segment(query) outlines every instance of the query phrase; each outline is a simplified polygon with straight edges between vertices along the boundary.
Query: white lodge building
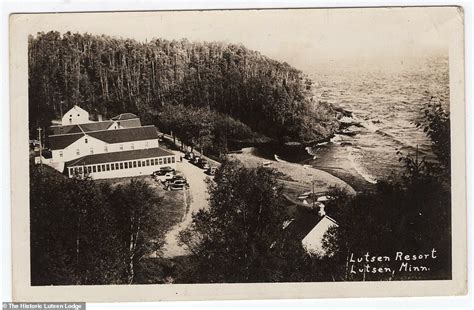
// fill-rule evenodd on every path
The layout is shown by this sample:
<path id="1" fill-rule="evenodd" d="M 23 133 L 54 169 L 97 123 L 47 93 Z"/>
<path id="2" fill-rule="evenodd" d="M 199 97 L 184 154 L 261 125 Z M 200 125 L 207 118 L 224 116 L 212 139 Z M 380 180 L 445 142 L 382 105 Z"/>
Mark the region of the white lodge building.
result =
<path id="1" fill-rule="evenodd" d="M 169 166 L 176 168 L 176 159 L 174 154 L 159 147 L 157 130 L 155 126 L 142 126 L 140 120 L 136 115 L 129 113 L 120 114 L 110 120 L 90 121 L 88 112 L 77 106 L 73 106 L 62 118 L 62 125 L 51 126 L 48 142 L 52 152 L 52 159 L 48 164 L 57 170 L 66 174 L 70 177 L 76 174 L 82 175 L 87 174 L 94 179 L 100 179 L 148 175 L 159 169 L 159 166 Z"/>

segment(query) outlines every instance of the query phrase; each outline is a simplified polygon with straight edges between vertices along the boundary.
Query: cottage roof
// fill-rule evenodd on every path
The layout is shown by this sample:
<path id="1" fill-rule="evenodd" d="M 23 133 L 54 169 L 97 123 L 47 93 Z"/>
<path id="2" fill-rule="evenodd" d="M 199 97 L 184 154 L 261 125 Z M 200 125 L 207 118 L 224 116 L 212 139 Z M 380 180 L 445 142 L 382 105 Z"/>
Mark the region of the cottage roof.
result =
<path id="1" fill-rule="evenodd" d="M 112 118 L 112 120 L 126 120 L 131 119 L 138 118 L 138 116 L 132 113 L 123 113 L 121 114 L 120 114 Z"/>
<path id="2" fill-rule="evenodd" d="M 151 158 L 166 156 L 171 156 L 174 154 L 170 152 L 158 147 L 158 148 L 143 149 L 137 150 L 133 150 L 117 152 L 104 153 L 84 156 L 83 157 L 66 162 L 66 167 L 70 167 L 86 165 L 98 164 L 124 161 L 140 159 Z"/>

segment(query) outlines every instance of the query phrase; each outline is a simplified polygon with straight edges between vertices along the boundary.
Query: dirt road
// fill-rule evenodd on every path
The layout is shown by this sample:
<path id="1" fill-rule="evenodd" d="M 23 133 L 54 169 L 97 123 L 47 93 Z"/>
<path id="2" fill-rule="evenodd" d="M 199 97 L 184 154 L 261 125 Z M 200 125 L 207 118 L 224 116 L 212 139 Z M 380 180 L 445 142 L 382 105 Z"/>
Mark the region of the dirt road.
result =
<path id="1" fill-rule="evenodd" d="M 186 208 L 187 212 L 184 216 L 182 221 L 173 227 L 167 234 L 165 240 L 166 240 L 166 244 L 163 250 L 163 256 L 169 258 L 186 254 L 186 249 L 179 245 L 177 239 L 179 232 L 188 226 L 192 220 L 192 213 L 208 206 L 208 198 L 207 185 L 205 181 L 208 177 L 203 170 L 190 163 L 184 158 L 184 154 L 178 151 L 172 151 L 179 156 L 183 156 L 183 162 L 177 162 L 177 170 L 185 176 L 190 186 L 187 195 L 188 199 L 185 199 Z"/>

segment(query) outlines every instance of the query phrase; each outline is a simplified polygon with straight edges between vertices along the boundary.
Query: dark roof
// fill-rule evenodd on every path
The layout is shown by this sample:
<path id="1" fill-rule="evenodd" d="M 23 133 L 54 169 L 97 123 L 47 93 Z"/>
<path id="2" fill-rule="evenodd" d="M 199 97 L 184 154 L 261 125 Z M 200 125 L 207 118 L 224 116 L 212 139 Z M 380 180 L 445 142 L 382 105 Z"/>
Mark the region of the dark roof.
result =
<path id="1" fill-rule="evenodd" d="M 61 126 L 53 126 L 49 127 L 49 128 L 51 135 L 55 135 L 73 133 L 80 133 L 82 132 L 78 125 L 67 125 Z"/>
<path id="2" fill-rule="evenodd" d="M 105 130 L 110 127 L 110 125 L 114 122 L 112 121 L 109 120 L 100 122 L 95 122 L 80 124 L 71 125 L 57 126 L 51 126 L 50 129 L 52 135 L 64 134 L 73 133 L 81 133 L 82 131 L 87 132 L 94 131 Z"/>
<path id="3" fill-rule="evenodd" d="M 112 118 L 112 120 L 126 120 L 131 119 L 138 118 L 138 116 L 132 113 L 123 113 L 121 114 L 120 114 Z"/>
<path id="4" fill-rule="evenodd" d="M 158 139 L 158 134 L 155 126 L 146 126 L 142 127 L 124 128 L 123 129 L 88 132 L 87 134 L 95 138 L 111 144 L 113 143 L 117 143 L 135 141 L 145 140 Z"/>
<path id="5" fill-rule="evenodd" d="M 111 130 L 89 131 L 85 133 L 90 136 L 110 144 L 116 143 L 156 139 L 159 137 L 155 126 L 151 125 L 152 126 L 136 127 Z M 76 141 L 86 134 L 82 132 L 75 134 L 68 134 L 52 135 L 48 137 L 49 141 L 49 145 L 52 150 L 63 149 Z"/>
<path id="6" fill-rule="evenodd" d="M 109 120 L 108 121 L 96 122 L 91 123 L 79 124 L 79 125 L 82 129 L 84 132 L 97 131 L 104 130 L 108 129 L 113 122 Z"/>
<path id="7" fill-rule="evenodd" d="M 139 127 L 141 126 L 141 122 L 139 118 L 136 118 L 132 119 L 122 120 L 116 121 L 121 127 L 126 128 L 135 127 Z"/>
<path id="8" fill-rule="evenodd" d="M 52 150 L 63 149 L 70 145 L 85 135 L 82 132 L 78 134 L 73 134 L 53 135 L 48 137 L 49 145 Z"/>
<path id="9" fill-rule="evenodd" d="M 308 208 L 301 208 L 298 213 L 298 214 L 293 220 L 286 228 L 286 231 L 299 240 L 303 240 L 306 235 L 317 225 L 322 218 L 318 215 L 316 210 L 312 210 Z"/>
<path id="10" fill-rule="evenodd" d="M 99 154 L 89 155 L 76 159 L 66 162 L 66 167 L 78 166 L 104 163 L 125 161 L 132 160 L 158 157 L 165 156 L 170 156 L 174 155 L 174 154 L 161 148 L 153 148 L 149 149 L 134 150 L 126 151 L 105 153 Z"/>

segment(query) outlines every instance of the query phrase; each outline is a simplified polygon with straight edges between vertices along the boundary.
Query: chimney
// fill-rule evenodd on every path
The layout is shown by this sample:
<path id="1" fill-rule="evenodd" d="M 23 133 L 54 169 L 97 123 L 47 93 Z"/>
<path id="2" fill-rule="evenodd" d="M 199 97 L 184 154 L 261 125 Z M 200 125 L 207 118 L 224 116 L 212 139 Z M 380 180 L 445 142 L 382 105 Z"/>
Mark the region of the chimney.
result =
<path id="1" fill-rule="evenodd" d="M 102 114 L 98 114 L 97 117 L 99 122 L 102 122 L 103 120 L 103 118 Z"/>

